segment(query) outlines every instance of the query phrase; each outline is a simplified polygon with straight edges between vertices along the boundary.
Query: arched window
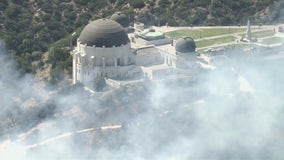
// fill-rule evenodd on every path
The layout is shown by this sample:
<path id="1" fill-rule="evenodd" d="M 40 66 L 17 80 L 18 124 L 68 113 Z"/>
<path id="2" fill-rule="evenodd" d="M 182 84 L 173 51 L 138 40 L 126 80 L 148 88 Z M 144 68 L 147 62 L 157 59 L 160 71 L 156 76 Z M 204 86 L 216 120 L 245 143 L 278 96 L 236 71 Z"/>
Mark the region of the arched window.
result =
<path id="1" fill-rule="evenodd" d="M 131 64 L 131 59 L 132 58 L 128 57 L 128 61 L 127 64 Z"/>
<path id="2" fill-rule="evenodd" d="M 120 66 L 120 58 L 117 58 L 117 65 Z"/>

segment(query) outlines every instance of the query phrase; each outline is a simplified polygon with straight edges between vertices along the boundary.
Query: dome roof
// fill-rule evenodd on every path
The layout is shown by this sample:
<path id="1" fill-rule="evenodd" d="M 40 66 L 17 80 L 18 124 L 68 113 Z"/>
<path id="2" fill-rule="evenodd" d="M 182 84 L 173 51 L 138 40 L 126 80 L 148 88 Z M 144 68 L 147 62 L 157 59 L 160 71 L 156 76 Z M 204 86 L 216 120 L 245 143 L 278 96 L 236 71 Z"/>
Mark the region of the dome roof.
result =
<path id="1" fill-rule="evenodd" d="M 190 37 L 181 37 L 183 38 L 179 38 L 176 43 L 175 48 L 176 51 L 181 52 L 195 52 L 196 46 L 194 40 Z"/>
<path id="2" fill-rule="evenodd" d="M 122 27 L 127 28 L 125 27 L 129 27 L 130 24 L 129 19 L 126 15 L 120 12 L 117 12 L 113 14 L 110 18 L 110 19 L 115 21 L 119 23 Z"/>
<path id="3" fill-rule="evenodd" d="M 99 19 L 90 23 L 84 28 L 79 37 L 78 40 L 81 44 L 85 44 L 88 46 L 104 47 L 102 46 L 108 47 L 119 46 L 127 44 L 129 40 L 128 36 L 124 30 L 121 26 L 121 25 L 114 21 L 109 19 Z"/>

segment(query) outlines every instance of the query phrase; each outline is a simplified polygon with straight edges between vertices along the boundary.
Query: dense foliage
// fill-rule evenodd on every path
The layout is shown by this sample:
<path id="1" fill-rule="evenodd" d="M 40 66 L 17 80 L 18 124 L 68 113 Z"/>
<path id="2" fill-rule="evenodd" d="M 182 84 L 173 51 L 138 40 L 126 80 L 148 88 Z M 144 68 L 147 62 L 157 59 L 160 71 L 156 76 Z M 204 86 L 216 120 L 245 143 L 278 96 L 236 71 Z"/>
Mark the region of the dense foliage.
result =
<path id="1" fill-rule="evenodd" d="M 108 17 L 118 10 L 122 11 L 129 15 L 131 21 L 141 21 L 149 25 L 163 25 L 167 23 L 170 25 L 235 25 L 244 22 L 249 18 L 259 21 L 272 21 L 281 18 L 284 3 L 279 1 L 263 0 L 241 0 L 237 1 L 229 0 L 139 0 L 97 0 L 95 1 L 83 0 L 0 0 L 0 38 L 5 40 L 11 56 L 17 61 L 18 67 L 23 73 L 28 72 L 36 72 L 47 63 L 52 64 L 53 75 L 56 75 L 63 70 L 70 71 L 71 64 L 69 52 L 70 48 L 68 47 L 71 41 L 75 41 L 83 27 L 91 20 L 103 17 Z M 276 8 L 268 19 L 263 19 L 257 17 L 257 13 L 262 12 L 271 7 Z M 44 61 L 42 55 L 47 52 L 49 53 L 48 60 Z M 71 36 L 72 32 L 76 32 L 75 36 Z"/>

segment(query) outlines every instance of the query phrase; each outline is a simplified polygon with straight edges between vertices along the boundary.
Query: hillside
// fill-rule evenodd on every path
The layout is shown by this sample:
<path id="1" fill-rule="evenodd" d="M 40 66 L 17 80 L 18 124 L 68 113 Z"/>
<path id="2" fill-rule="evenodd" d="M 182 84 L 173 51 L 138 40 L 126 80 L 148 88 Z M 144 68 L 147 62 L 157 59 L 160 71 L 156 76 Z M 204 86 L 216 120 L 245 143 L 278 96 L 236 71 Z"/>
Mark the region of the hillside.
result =
<path id="1" fill-rule="evenodd" d="M 251 48 L 248 52 L 238 47 L 233 47 L 224 54 L 215 54 L 210 71 L 198 71 L 187 79 L 172 78 L 152 81 L 146 79 L 116 88 L 106 87 L 97 92 L 90 91 L 80 83 L 72 85 L 67 77 L 71 73 L 70 41 L 74 44 L 82 29 L 89 21 L 103 17 L 108 17 L 117 10 L 125 11 L 130 17 L 132 22 L 141 21 L 149 25 L 153 24 L 186 25 L 232 25 L 245 24 L 248 18 L 255 24 L 262 23 L 276 23 L 283 20 L 283 0 L 275 1 L 241 0 L 237 2 L 229 0 L 211 0 L 206 5 L 204 0 L 154 0 L 145 2 L 140 0 L 23 0 L 0 0 L 0 76 L 0 159 L 41 159 L 45 160 L 56 159 L 80 159 L 119 160 L 123 159 L 138 160 L 154 159 L 159 160 L 218 159 L 222 160 L 247 159 L 277 159 L 284 156 L 283 150 L 284 146 L 283 104 L 284 76 L 283 72 L 284 56 L 283 48 L 261 50 Z M 10 57 L 6 55 L 7 51 L 1 39 L 5 40 Z M 52 83 L 46 83 L 43 79 Z M 192 21 L 197 17 L 197 21 Z"/>
<path id="2" fill-rule="evenodd" d="M 167 23 L 170 25 L 231 25 L 244 24 L 249 18 L 254 23 L 276 23 L 283 20 L 283 9 L 284 2 L 280 0 L 271 1 L 269 0 L 242 0 L 238 1 L 228 0 L 141 0 L 98 0 L 94 1 L 84 0 L 65 0 L 61 1 L 57 0 L 2 0 L 0 3 L 0 38 L 5 40 L 8 49 L 11 56 L 17 61 L 18 67 L 23 73 L 30 72 L 36 73 L 38 69 L 51 67 L 51 81 L 56 82 L 62 78 L 61 74 L 63 70 L 68 75 L 71 69 L 71 60 L 69 54 L 68 47 L 71 40 L 71 37 L 74 43 L 81 30 L 89 21 L 103 17 L 108 17 L 118 10 L 128 14 L 132 22 L 136 21 L 140 21 L 150 25 L 164 25 Z M 74 38 L 70 35 L 76 31 Z M 49 52 L 43 56 L 48 50 Z"/>

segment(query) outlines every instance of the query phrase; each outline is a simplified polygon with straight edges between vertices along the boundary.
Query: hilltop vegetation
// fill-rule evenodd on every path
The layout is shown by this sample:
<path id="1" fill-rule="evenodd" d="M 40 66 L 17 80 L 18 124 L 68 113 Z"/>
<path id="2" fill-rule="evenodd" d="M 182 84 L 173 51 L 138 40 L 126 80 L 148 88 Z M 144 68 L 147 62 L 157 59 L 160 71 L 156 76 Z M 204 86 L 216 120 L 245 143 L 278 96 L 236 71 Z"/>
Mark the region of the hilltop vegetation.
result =
<path id="1" fill-rule="evenodd" d="M 16 60 L 19 69 L 21 69 L 22 73 L 31 72 L 35 73 L 39 69 L 46 66 L 47 64 L 51 66 L 51 79 L 58 82 L 58 74 L 64 70 L 66 74 L 70 74 L 71 60 L 68 47 L 71 41 L 74 43 L 83 27 L 91 20 L 97 19 L 103 17 L 108 17 L 118 10 L 124 12 L 129 15 L 131 22 L 136 21 L 140 21 L 150 25 L 163 25 L 167 23 L 170 25 L 234 25 L 245 22 L 249 18 L 256 23 L 275 22 L 283 20 L 281 7 L 284 8 L 284 2 L 280 0 L 270 1 L 272 0 L 241 0 L 237 1 L 229 0 L 137 0 L 97 0 L 95 1 L 83 0 L 1 0 L 0 5 L 0 38 L 5 40 L 7 47 L 12 58 Z M 44 60 L 43 55 L 48 52 L 47 57 Z M 73 37 L 70 34 L 77 32 Z"/>

